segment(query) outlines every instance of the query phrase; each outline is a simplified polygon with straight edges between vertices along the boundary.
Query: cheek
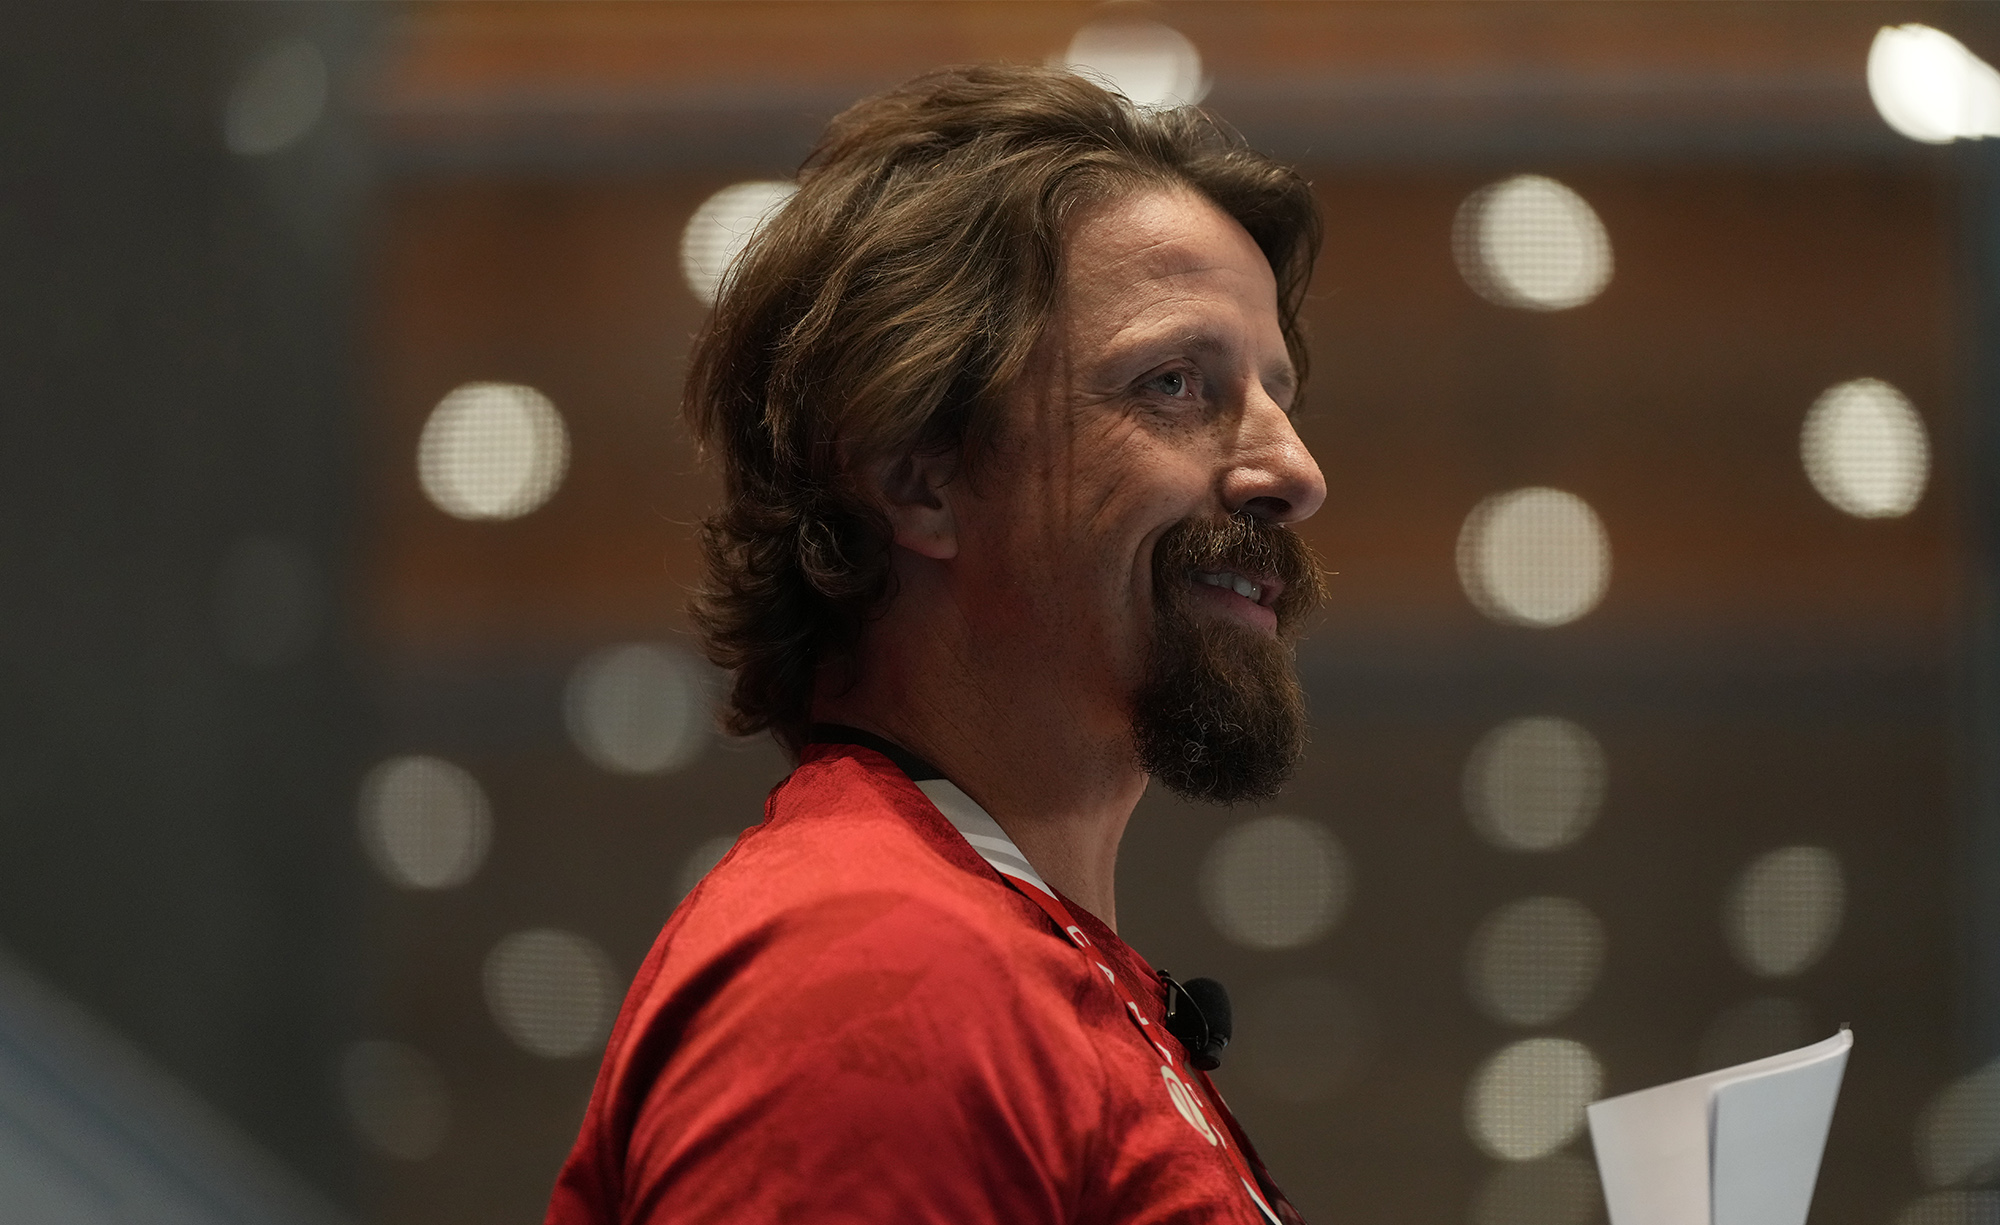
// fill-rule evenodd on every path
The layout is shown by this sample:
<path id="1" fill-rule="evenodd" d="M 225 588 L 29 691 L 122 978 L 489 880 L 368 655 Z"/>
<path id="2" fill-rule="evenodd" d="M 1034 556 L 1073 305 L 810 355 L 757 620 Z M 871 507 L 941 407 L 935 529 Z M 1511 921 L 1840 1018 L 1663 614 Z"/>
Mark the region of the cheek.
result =
<path id="1" fill-rule="evenodd" d="M 1167 444 L 1168 440 L 1143 435 L 1130 439 L 1114 466 L 1108 466 L 1095 486 L 1096 500 L 1091 509 L 1091 532 L 1104 550 L 1122 554 L 1121 571 L 1135 569 L 1149 575 L 1154 544 L 1167 529 L 1191 516 L 1211 514 L 1215 500 L 1213 470 L 1189 450 Z"/>
<path id="2" fill-rule="evenodd" d="M 993 583 L 1077 628 L 1080 620 L 1098 622 L 1110 636 L 1126 635 L 1136 606 L 1142 618 L 1152 601 L 1151 570 L 1154 544 L 1169 527 L 1192 515 L 1212 512 L 1214 469 L 1201 460 L 1214 449 L 1210 432 L 1193 425 L 1108 414 L 1073 431 L 1043 428 L 1014 440 L 979 477 L 981 499 L 961 528 L 962 540 L 986 554 Z"/>
<path id="3" fill-rule="evenodd" d="M 1155 421 L 1141 414 L 1107 422 L 1077 439 L 1071 476 L 1075 508 L 1091 532 L 1099 533 L 1129 531 L 1133 524 L 1163 517 L 1179 517 L 1185 504 L 1199 499 L 1205 479 L 1194 459 L 1203 449 L 1203 433 L 1177 423 Z"/>
<path id="4" fill-rule="evenodd" d="M 1061 600 L 1087 564 L 1077 553 L 1074 518 L 1060 488 L 1038 470 L 995 470 L 980 474 L 981 497 L 965 499 L 954 507 L 960 543 L 960 577 L 967 614 L 976 620 L 996 617 L 1012 621 L 1029 612 L 1038 619 L 1052 615 L 1048 606 Z"/>

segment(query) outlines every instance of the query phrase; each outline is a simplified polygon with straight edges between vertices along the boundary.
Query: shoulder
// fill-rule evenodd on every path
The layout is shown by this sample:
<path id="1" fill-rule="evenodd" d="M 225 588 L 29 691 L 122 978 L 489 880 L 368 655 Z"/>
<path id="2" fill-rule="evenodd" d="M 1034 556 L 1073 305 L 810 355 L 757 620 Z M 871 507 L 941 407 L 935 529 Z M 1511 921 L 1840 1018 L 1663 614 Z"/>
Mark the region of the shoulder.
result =
<path id="1" fill-rule="evenodd" d="M 810 757 L 772 792 L 763 822 L 747 832 L 689 900 L 688 910 L 700 911 L 709 896 L 778 903 L 804 889 L 812 893 L 871 885 L 960 895 L 991 876 L 979 859 L 911 781 L 874 753 L 859 749 L 850 754 Z"/>
<path id="2" fill-rule="evenodd" d="M 699 990 L 704 982 L 752 1007 L 769 1007 L 762 984 L 781 984 L 787 993 L 847 995 L 864 979 L 881 986 L 892 974 L 907 977 L 910 991 L 936 996 L 932 1006 L 1068 992 L 1085 980 L 1077 959 L 1040 912 L 1003 882 L 903 775 L 859 755 L 809 760 L 773 794 L 766 822 L 749 832 L 689 898 L 664 936 L 654 992 Z"/>
<path id="3" fill-rule="evenodd" d="M 818 771 L 809 764 L 774 795 L 768 821 L 746 836 L 674 918 L 634 989 L 607 1062 L 627 1193 L 651 1206 L 638 1219 L 701 1219 L 724 1206 L 709 1196 L 742 1182 L 715 1167 L 759 1154 L 784 1167 L 752 1195 L 780 1219 L 809 1201 L 823 1219 L 1051 1220 L 1073 1201 L 1104 1089 L 1103 1066 L 1076 1010 L 1092 989 L 1081 962 L 1040 913 L 1001 881 L 906 781 L 884 780 L 844 758 Z M 852 1214 L 825 1210 L 838 1201 L 852 1204 Z"/>

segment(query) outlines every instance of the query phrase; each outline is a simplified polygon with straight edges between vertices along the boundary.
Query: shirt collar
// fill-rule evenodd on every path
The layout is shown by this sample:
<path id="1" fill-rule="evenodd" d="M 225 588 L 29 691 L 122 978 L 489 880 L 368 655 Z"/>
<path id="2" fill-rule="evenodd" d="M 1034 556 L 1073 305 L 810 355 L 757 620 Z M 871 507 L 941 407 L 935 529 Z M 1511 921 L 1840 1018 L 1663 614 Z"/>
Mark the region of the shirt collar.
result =
<path id="1" fill-rule="evenodd" d="M 1000 825 L 980 805 L 930 763 L 885 738 L 857 728 L 836 724 L 813 724 L 809 730 L 809 743 L 854 745 L 880 753 L 903 772 L 990 866 L 1005 877 L 1025 882 L 1051 897 L 1056 896 Z"/>

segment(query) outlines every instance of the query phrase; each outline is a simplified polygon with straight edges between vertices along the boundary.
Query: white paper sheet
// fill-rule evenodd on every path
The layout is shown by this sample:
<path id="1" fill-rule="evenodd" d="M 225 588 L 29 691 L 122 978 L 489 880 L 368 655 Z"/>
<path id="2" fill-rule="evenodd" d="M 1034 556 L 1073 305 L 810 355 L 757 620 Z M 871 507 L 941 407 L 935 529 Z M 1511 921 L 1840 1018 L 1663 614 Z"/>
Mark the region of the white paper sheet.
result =
<path id="1" fill-rule="evenodd" d="M 1612 1225 L 1804 1225 L 1852 1038 L 1844 1029 L 1832 1038 L 1797 1050 L 1591 1104 L 1587 1114 Z"/>

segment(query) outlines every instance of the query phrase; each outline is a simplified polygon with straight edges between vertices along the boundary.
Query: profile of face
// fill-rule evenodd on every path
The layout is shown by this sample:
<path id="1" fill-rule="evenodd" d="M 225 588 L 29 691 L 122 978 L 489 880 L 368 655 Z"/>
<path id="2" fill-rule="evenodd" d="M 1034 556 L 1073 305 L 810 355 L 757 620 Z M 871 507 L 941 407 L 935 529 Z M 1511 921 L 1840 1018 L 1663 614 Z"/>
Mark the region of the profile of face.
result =
<path id="1" fill-rule="evenodd" d="M 1291 653 L 1301 620 L 1322 598 L 1322 572 L 1289 526 L 1311 515 L 1325 499 L 1324 479 L 1288 415 L 1298 383 L 1281 333 L 1274 273 L 1249 234 L 1217 206 L 1192 191 L 1153 189 L 1096 204 L 1073 219 L 1067 239 L 1061 299 L 1006 406 L 1000 440 L 973 478 L 947 487 L 956 533 L 958 600 L 997 684 L 1037 684 L 1074 719 L 1128 736 L 1140 768 L 1189 798 L 1231 802 L 1269 795 L 1286 777 L 1303 747 L 1306 718 Z"/>

